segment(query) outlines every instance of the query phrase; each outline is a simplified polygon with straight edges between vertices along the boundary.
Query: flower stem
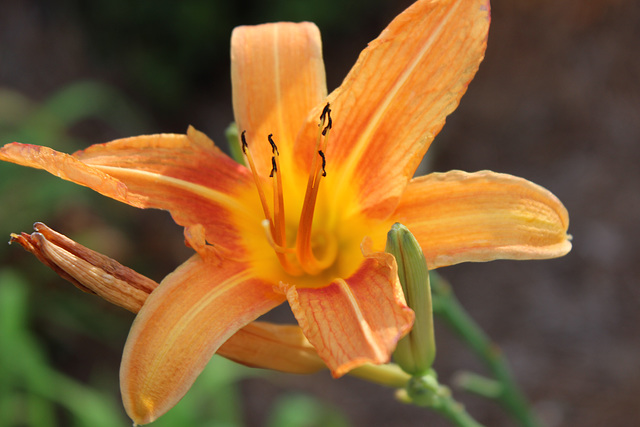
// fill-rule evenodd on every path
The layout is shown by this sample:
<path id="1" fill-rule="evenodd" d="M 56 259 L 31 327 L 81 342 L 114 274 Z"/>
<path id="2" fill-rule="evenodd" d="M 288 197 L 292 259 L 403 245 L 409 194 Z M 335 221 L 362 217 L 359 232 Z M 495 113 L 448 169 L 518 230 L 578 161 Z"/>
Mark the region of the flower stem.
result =
<path id="1" fill-rule="evenodd" d="M 421 377 L 413 377 L 403 371 L 399 366 L 394 364 L 378 365 L 366 364 L 349 372 L 350 375 L 372 382 L 398 389 L 397 398 L 402 402 L 432 409 L 459 427 L 483 427 L 467 413 L 463 405 L 454 400 L 448 388 L 440 385 L 433 370 Z"/>
<path id="2" fill-rule="evenodd" d="M 404 390 L 398 390 L 397 396 L 400 400 L 419 406 L 431 408 L 450 421 L 455 425 L 459 427 L 482 427 L 482 424 L 479 423 L 467 413 L 463 405 L 456 401 L 452 396 L 449 388 L 438 383 L 435 372 L 432 369 L 429 373 L 421 377 L 412 377 Z"/>
<path id="3" fill-rule="evenodd" d="M 491 390 L 475 390 L 474 387 L 478 386 L 479 382 L 475 381 L 474 386 L 467 389 L 486 397 L 492 395 L 515 420 L 525 427 L 539 427 L 540 423 L 530 408 L 526 399 L 517 385 L 509 369 L 507 361 L 500 350 L 487 336 L 461 305 L 455 296 L 449 284 L 435 272 L 431 272 L 431 284 L 433 295 L 433 312 L 445 321 L 469 346 L 486 365 L 500 386 L 497 390 L 494 383 Z"/>
<path id="4" fill-rule="evenodd" d="M 435 410 L 454 424 L 461 427 L 482 427 L 482 425 L 472 418 L 466 411 L 462 405 L 451 398 L 446 399 L 441 399 L 439 406 L 434 406 L 433 409 Z"/>

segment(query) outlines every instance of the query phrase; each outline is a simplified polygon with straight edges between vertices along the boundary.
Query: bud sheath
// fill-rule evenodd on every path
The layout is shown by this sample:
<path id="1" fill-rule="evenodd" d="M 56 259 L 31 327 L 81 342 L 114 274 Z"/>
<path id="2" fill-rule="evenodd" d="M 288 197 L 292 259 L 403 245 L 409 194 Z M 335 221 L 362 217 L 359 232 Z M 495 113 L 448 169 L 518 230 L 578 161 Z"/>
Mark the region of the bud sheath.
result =
<path id="1" fill-rule="evenodd" d="M 427 373 L 432 364 L 435 357 L 435 343 L 433 327 L 433 319 L 431 295 L 428 270 L 423 253 L 417 241 L 408 229 L 400 223 L 396 223 L 392 227 L 387 236 L 386 252 L 394 255 L 398 266 L 398 274 L 408 306 L 415 311 L 415 321 L 412 330 L 403 338 L 399 341 L 393 356 L 395 362 L 406 372 L 414 376 L 421 376 Z"/>
<path id="2" fill-rule="evenodd" d="M 42 262 L 51 268 L 59 275 L 72 283 L 82 291 L 95 294 L 114 304 L 133 312 L 137 313 L 150 293 L 157 286 L 156 282 L 122 265 L 110 258 L 89 249 L 58 233 L 41 223 L 34 223 L 35 232 L 31 234 L 24 233 L 11 235 L 10 243 L 16 242 L 32 253 Z"/>

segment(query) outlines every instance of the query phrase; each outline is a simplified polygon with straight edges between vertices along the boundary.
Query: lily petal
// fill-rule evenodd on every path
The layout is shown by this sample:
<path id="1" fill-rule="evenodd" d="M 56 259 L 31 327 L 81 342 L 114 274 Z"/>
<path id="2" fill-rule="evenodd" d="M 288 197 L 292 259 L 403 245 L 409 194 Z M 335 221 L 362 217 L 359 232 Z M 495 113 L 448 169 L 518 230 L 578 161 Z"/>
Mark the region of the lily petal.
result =
<path id="1" fill-rule="evenodd" d="M 242 249 L 237 232 L 237 217 L 245 218 L 251 211 L 238 194 L 254 194 L 252 178 L 246 169 L 221 152 L 204 134 L 190 127 L 187 135 L 171 134 L 148 135 L 122 139 L 103 144 L 94 145 L 71 156 L 45 147 L 13 143 L 0 148 L 0 159 L 27 166 L 46 170 L 59 177 L 93 189 L 104 195 L 139 208 L 156 208 L 170 211 L 175 221 L 185 227 L 201 224 L 207 231 L 207 240 L 221 245 L 225 248 L 240 254 Z"/>
<path id="2" fill-rule="evenodd" d="M 156 282 L 122 265 L 110 258 L 85 247 L 41 223 L 36 223 L 32 234 L 24 233 L 11 235 L 10 243 L 16 242 L 33 254 L 42 262 L 82 291 L 98 295 L 108 301 L 135 313 L 139 311 L 153 290 L 158 286 Z M 239 330 L 224 343 L 220 347 L 216 353 L 233 361 L 249 366 L 291 373 L 304 374 L 316 372 L 326 367 L 304 335 L 298 325 L 280 325 L 257 321 L 249 324 Z"/>
<path id="3" fill-rule="evenodd" d="M 217 354 L 234 361 L 248 366 L 298 374 L 308 374 L 316 372 L 326 367 L 318 355 L 315 349 L 305 337 L 300 327 L 296 325 L 279 325 L 265 322 L 255 321 L 240 329 L 219 348 Z"/>
<path id="4" fill-rule="evenodd" d="M 414 317 L 413 311 L 407 307 L 397 275 L 397 266 L 392 255 L 384 253 L 374 253 L 367 256 L 358 271 L 347 279 L 336 279 L 327 286 L 319 288 L 298 288 L 294 286 L 285 286 L 286 295 L 292 310 L 310 343 L 315 347 L 319 355 L 331 370 L 334 377 L 338 377 L 357 367 L 366 363 L 381 364 L 389 361 L 390 355 L 400 338 L 409 331 L 413 323 Z"/>
<path id="5" fill-rule="evenodd" d="M 195 255 L 165 279 L 148 298 L 135 320 L 125 346 L 120 373 L 121 390 L 125 408 L 130 417 L 139 425 L 151 422 L 171 408 L 183 397 L 219 346 L 242 327 L 284 301 L 284 296 L 274 291 L 271 284 L 256 277 L 240 263 L 225 262 L 217 266 Z"/>
<path id="6" fill-rule="evenodd" d="M 484 56 L 490 19 L 489 0 L 423 0 L 415 3 L 394 19 L 378 38 L 372 41 L 362 53 L 341 86 L 329 96 L 334 118 L 334 124 L 325 154 L 328 170 L 339 170 L 340 184 L 334 191 L 346 192 L 355 191 L 361 209 L 371 217 L 385 219 L 395 208 L 404 189 L 435 136 L 442 129 L 446 117 L 457 107 Z M 310 120 L 301 134 L 296 149 L 304 150 L 305 142 L 317 132 L 317 124 Z M 354 190 L 344 184 L 353 182 Z"/>
<path id="7" fill-rule="evenodd" d="M 252 149 L 258 171 L 261 176 L 268 174 L 271 169 L 271 149 L 266 137 L 272 133 L 282 155 L 291 157 L 295 136 L 311 109 L 325 98 L 327 93 L 320 33 L 315 24 L 307 22 L 299 23 L 286 23 L 282 22 L 255 26 L 242 26 L 234 29 L 231 40 L 231 56 L 233 104 L 235 117 L 240 130 L 246 130 Z"/>
<path id="8" fill-rule="evenodd" d="M 570 237 L 567 233 L 569 222 L 567 210 L 551 192 L 527 180 L 509 175 L 485 171 L 471 173 L 453 171 L 445 173 L 435 173 L 414 179 L 409 184 L 396 211 L 391 218 L 406 225 L 421 244 L 430 269 L 465 262 L 479 262 L 500 259 L 542 259 L 563 256 L 571 250 Z"/>
<path id="9" fill-rule="evenodd" d="M 119 201 L 138 207 L 142 207 L 138 200 L 131 200 L 125 184 L 104 172 L 87 165 L 71 155 L 59 152 L 47 147 L 14 142 L 0 148 L 0 160 L 14 163 L 20 165 L 45 170 L 63 179 L 91 188 L 100 193 Z"/>

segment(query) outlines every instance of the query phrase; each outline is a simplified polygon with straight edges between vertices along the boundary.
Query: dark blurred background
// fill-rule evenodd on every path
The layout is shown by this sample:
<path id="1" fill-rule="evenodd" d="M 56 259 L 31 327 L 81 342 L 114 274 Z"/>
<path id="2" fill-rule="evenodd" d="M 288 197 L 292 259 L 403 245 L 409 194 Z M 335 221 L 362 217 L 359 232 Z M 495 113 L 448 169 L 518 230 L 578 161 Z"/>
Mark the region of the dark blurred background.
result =
<path id="1" fill-rule="evenodd" d="M 509 357 L 514 373 L 546 426 L 640 426 L 640 262 L 640 191 L 640 3 L 634 0 L 494 0 L 487 56 L 459 107 L 436 140 L 429 155 L 432 170 L 493 170 L 522 176 L 548 188 L 564 202 L 570 214 L 574 248 L 568 256 L 558 260 L 460 265 L 440 270 L 453 284 L 459 299 Z M 69 153 L 92 144 L 141 133 L 184 132 L 190 123 L 225 147 L 224 132 L 232 117 L 229 71 L 229 36 L 234 26 L 281 20 L 314 20 L 322 31 L 329 90 L 338 86 L 361 50 L 411 1 L 357 0 L 136 1 L 115 0 L 73 1 L 0 0 L 0 144 L 16 141 L 47 145 Z M 0 245 L 0 426 L 129 426 L 119 400 L 117 372 L 121 350 L 133 315 L 91 296 L 80 293 L 16 246 Z M 237 367 L 216 357 L 184 401 L 156 425 L 273 426 L 447 426 L 435 413 L 394 402 L 391 390 L 349 378 L 333 380 L 325 373 L 307 377 L 274 374 Z M 165 212 L 136 210 L 35 170 L 0 164 L 0 235 L 29 230 L 37 220 L 159 281 L 189 255 L 180 230 Z M 462 369 L 485 373 L 482 366 L 450 332 L 438 324 L 436 369 L 446 384 Z M 478 420 L 488 426 L 514 426 L 495 404 L 454 389 L 455 394 Z"/>

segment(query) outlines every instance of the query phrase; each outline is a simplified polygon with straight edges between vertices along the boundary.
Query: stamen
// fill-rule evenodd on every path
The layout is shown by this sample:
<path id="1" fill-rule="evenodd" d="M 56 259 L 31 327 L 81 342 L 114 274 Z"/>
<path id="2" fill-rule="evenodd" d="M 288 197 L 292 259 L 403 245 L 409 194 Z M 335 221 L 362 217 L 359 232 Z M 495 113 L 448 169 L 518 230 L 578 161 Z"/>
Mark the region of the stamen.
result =
<path id="1" fill-rule="evenodd" d="M 277 147 L 274 141 L 273 140 L 273 134 L 269 134 L 268 136 L 268 140 L 272 148 L 272 153 L 278 155 L 279 157 L 279 152 Z"/>
<path id="2" fill-rule="evenodd" d="M 328 102 L 323 109 L 323 110 L 320 116 L 320 122 L 319 127 L 322 127 L 325 123 L 326 122 L 327 123 L 323 130 L 321 131 L 322 136 L 326 136 L 327 131 L 332 128 L 332 121 L 330 113 L 331 113 L 330 105 Z"/>
<path id="3" fill-rule="evenodd" d="M 324 124 L 325 118 L 326 115 L 330 114 L 330 103 L 327 103 L 323 109 L 320 116 L 320 122 L 319 126 L 322 126 L 320 125 Z"/>
<path id="4" fill-rule="evenodd" d="M 295 276 L 299 275 L 303 272 L 291 263 L 287 257 L 287 253 L 292 253 L 294 249 L 287 249 L 285 215 L 283 190 L 279 159 L 279 151 L 273 139 L 273 135 L 269 133 L 268 139 L 274 155 L 272 158 L 272 170 L 270 175 L 273 179 L 273 203 L 274 209 L 273 228 L 268 235 L 268 239 L 272 245 L 281 264 L 287 273 Z"/>
<path id="5" fill-rule="evenodd" d="M 261 184 L 261 182 L 256 170 L 254 162 L 253 157 L 247 143 L 245 134 L 247 133 L 245 129 L 241 134 L 242 150 L 246 158 L 253 176 L 259 196 L 265 217 L 271 224 L 273 231 L 275 231 L 275 227 L 272 219 L 270 213 L 265 194 Z"/>
<path id="6" fill-rule="evenodd" d="M 322 176 L 325 177 L 326 177 L 326 169 L 325 171 L 326 163 L 326 159 L 324 154 L 322 150 L 319 150 L 318 153 L 322 159 Z"/>
<path id="7" fill-rule="evenodd" d="M 316 143 L 316 150 L 321 160 L 316 156 L 313 158 L 298 228 L 298 232 L 296 242 L 296 254 L 299 262 L 304 271 L 309 274 L 317 274 L 330 265 L 334 260 L 336 254 L 329 253 L 330 257 L 325 255 L 321 261 L 314 255 L 311 243 L 312 230 L 314 211 L 317 199 L 321 177 L 326 176 L 326 159 L 324 153 L 327 143 L 329 131 L 332 125 L 330 104 L 327 103 L 320 116 L 319 132 Z"/>
<path id="8" fill-rule="evenodd" d="M 275 157 L 274 155 L 272 158 L 272 169 L 270 173 L 269 177 L 273 177 L 275 172 L 277 172 L 277 167 Z"/>
<path id="9" fill-rule="evenodd" d="M 323 129 L 322 134 L 324 136 L 325 136 L 328 130 L 332 128 L 332 121 L 330 116 L 329 115 L 329 120 L 327 126 Z"/>
<path id="10" fill-rule="evenodd" d="M 269 244 L 274 250 L 283 269 L 291 276 L 299 276 L 304 272 L 299 267 L 291 262 L 288 256 L 296 251 L 292 248 L 288 248 L 277 243 L 274 239 L 270 221 L 265 219 L 261 224 L 264 230 Z"/>
<path id="11" fill-rule="evenodd" d="M 293 253 L 295 249 L 291 248 L 284 247 L 276 243 L 273 236 L 271 232 L 271 225 L 269 220 L 264 219 L 261 224 L 265 232 L 265 234 L 269 243 L 272 247 L 276 253 L 281 254 Z"/>

